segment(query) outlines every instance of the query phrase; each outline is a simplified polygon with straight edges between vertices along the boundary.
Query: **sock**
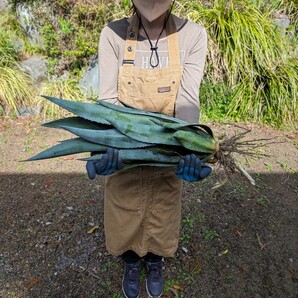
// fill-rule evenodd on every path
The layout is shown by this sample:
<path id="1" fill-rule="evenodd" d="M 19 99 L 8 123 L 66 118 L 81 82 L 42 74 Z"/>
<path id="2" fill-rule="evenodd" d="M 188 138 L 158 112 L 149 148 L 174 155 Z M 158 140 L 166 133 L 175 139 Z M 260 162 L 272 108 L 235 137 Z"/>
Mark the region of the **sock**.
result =
<path id="1" fill-rule="evenodd" d="M 122 260 L 125 262 L 130 263 L 134 263 L 138 262 L 141 258 L 140 256 L 133 251 L 131 250 L 129 250 L 125 252 L 122 255 Z"/>
<path id="2" fill-rule="evenodd" d="M 151 253 L 150 251 L 144 258 L 145 261 L 148 262 L 158 262 L 162 261 L 162 258 L 164 257 Z"/>

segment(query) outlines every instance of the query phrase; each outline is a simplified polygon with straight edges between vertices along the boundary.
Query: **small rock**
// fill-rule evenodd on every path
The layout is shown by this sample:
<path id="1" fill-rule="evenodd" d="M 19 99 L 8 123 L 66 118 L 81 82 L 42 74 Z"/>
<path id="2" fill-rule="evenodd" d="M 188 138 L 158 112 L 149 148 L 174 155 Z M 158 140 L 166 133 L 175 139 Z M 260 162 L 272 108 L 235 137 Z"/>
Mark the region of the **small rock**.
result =
<path id="1" fill-rule="evenodd" d="M 35 106 L 37 107 L 18 107 L 18 111 L 20 115 L 20 116 L 24 117 L 29 116 L 36 116 L 40 114 L 41 112 L 41 107 Z"/>
<path id="2" fill-rule="evenodd" d="M 79 82 L 79 86 L 82 90 L 86 90 L 85 91 L 88 96 L 98 96 L 99 88 L 99 81 L 98 58 L 96 57 L 92 57 L 89 68 L 88 68 L 86 72 Z"/>
<path id="3" fill-rule="evenodd" d="M 186 247 L 182 247 L 183 252 L 188 253 L 188 249 Z"/>
<path id="4" fill-rule="evenodd" d="M 25 72 L 36 82 L 41 82 L 47 79 L 48 79 L 47 72 L 47 64 L 46 60 L 42 57 L 33 55 L 28 58 L 27 59 L 20 62 L 20 65 L 24 72 Z"/>
<path id="5" fill-rule="evenodd" d="M 0 0 L 0 11 L 3 11 L 8 10 L 8 9 L 10 6 L 7 0 Z"/>

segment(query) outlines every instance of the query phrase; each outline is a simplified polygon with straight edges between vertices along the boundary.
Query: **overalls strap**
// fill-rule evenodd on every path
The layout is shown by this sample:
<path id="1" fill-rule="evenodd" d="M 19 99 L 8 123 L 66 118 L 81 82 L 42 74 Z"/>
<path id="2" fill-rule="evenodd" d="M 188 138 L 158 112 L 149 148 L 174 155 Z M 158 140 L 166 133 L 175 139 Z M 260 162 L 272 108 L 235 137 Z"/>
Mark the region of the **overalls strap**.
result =
<path id="1" fill-rule="evenodd" d="M 139 17 L 135 14 L 132 18 L 129 26 L 127 31 L 125 51 L 124 54 L 123 66 L 127 67 L 134 66 L 134 62 L 136 54 L 137 42 L 138 35 L 139 29 Z M 171 66 L 176 65 L 180 65 L 180 50 L 177 29 L 176 31 L 176 26 L 174 20 L 172 16 L 170 16 L 168 21 L 166 25 L 167 40 L 168 44 L 169 58 L 169 62 Z"/>

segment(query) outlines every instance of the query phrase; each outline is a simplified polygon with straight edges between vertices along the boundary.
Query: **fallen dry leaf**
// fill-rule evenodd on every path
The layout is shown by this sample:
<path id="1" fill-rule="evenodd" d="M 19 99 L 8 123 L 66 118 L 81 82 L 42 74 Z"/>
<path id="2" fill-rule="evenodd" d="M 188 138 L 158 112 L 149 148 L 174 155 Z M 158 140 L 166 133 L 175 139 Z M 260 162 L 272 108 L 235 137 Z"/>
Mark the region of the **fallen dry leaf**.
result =
<path id="1" fill-rule="evenodd" d="M 184 290 L 181 286 L 177 285 L 176 285 L 171 286 L 175 289 L 180 291 L 184 291 Z"/>
<path id="2" fill-rule="evenodd" d="M 24 285 L 26 285 L 24 286 L 28 289 L 32 288 L 32 287 L 40 282 L 40 279 L 34 278 L 29 279 L 31 280 L 26 281 Z"/>
<path id="3" fill-rule="evenodd" d="M 66 157 L 61 157 L 62 160 L 73 160 L 77 158 L 74 156 L 64 156 Z"/>
<path id="4" fill-rule="evenodd" d="M 228 249 L 224 250 L 223 252 L 219 253 L 219 255 L 220 257 L 227 254 L 229 252 Z"/>
<path id="5" fill-rule="evenodd" d="M 44 183 L 44 186 L 47 187 L 51 185 L 55 184 L 55 180 L 51 178 L 47 178 Z"/>
<path id="6" fill-rule="evenodd" d="M 88 205 L 89 204 L 96 205 L 98 202 L 94 200 L 90 200 L 92 199 L 88 200 L 84 203 Z"/>
<path id="7" fill-rule="evenodd" d="M 87 233 L 90 234 L 92 234 L 98 227 L 99 226 L 95 226 L 93 227 L 89 230 L 88 231 Z"/>

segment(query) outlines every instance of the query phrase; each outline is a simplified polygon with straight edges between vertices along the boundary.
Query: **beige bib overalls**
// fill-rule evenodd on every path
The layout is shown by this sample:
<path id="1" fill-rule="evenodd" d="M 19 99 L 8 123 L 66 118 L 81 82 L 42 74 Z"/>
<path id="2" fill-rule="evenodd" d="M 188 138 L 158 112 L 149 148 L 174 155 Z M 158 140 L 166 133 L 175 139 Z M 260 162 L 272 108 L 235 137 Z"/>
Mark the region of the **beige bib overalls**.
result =
<path id="1" fill-rule="evenodd" d="M 173 256 L 178 246 L 181 212 L 181 191 L 182 181 L 177 178 L 173 168 L 147 167 L 140 167 L 122 172 L 118 172 L 105 178 L 104 222 L 107 250 L 113 255 L 118 256 L 128 250 L 134 250 L 139 256 L 143 256 L 150 252 L 166 257 Z M 166 28 L 170 66 L 166 68 L 145 70 L 135 67 L 133 63 L 135 58 L 139 25 L 138 17 L 134 16 L 127 31 L 126 46 L 123 65 L 119 71 L 118 91 L 120 100 L 130 105 L 149 111 L 162 113 L 173 116 L 174 114 L 175 102 L 183 70 L 180 64 L 180 56 L 178 36 L 173 18 L 170 17 Z"/>

